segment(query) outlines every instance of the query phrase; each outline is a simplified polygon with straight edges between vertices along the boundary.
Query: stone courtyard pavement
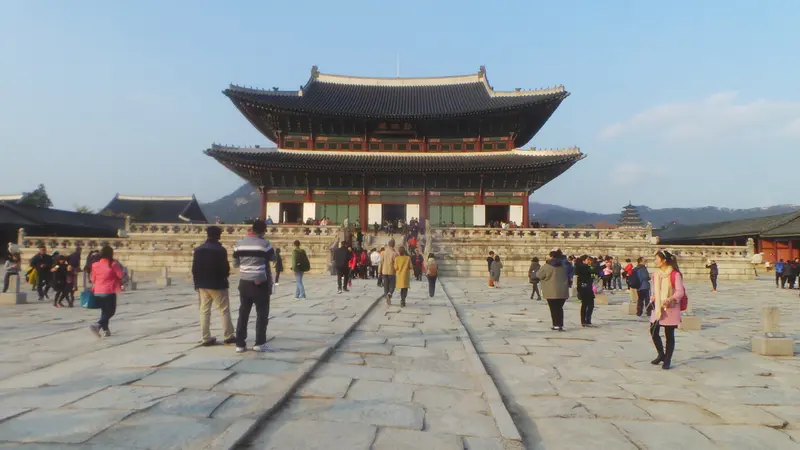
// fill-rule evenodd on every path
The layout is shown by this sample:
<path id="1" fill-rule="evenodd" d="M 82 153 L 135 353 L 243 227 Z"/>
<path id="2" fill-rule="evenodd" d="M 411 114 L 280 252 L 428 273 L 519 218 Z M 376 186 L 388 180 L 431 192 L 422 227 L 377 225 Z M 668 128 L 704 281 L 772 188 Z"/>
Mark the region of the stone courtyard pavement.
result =
<path id="1" fill-rule="evenodd" d="M 649 363 L 655 356 L 646 320 L 627 315 L 627 305 L 613 305 L 627 300 L 627 292 L 610 297 L 612 305 L 595 307 L 593 322 L 598 328 L 580 328 L 579 303 L 571 299 L 565 307 L 565 332 L 552 332 L 547 303 L 529 300 L 530 288 L 519 281 L 509 281 L 500 289 L 486 289 L 484 280 L 445 280 L 445 288 L 464 317 L 480 354 L 497 384 L 529 448 L 566 449 L 598 448 L 603 449 L 800 449 L 800 362 L 797 357 L 769 358 L 750 353 L 749 338 L 761 330 L 761 305 L 780 305 L 782 330 L 797 340 L 800 329 L 800 298 L 797 291 L 777 290 L 768 281 L 723 283 L 718 293 L 711 293 L 708 283 L 688 283 L 688 292 L 695 314 L 702 318 L 703 330 L 692 332 L 677 330 L 673 369 L 667 372 Z"/>
<path id="2" fill-rule="evenodd" d="M 490 450 L 598 448 L 618 449 L 705 448 L 800 448 L 800 362 L 797 358 L 766 358 L 749 353 L 749 338 L 760 329 L 760 305 L 781 305 L 782 329 L 795 338 L 800 326 L 799 291 L 777 291 L 767 281 L 723 284 L 720 293 L 711 294 L 706 284 L 690 283 L 689 298 L 705 326 L 698 332 L 678 331 L 673 370 L 667 372 L 648 364 L 654 356 L 645 321 L 629 315 L 620 305 L 598 306 L 595 311 L 596 329 L 581 329 L 577 324 L 579 303 L 567 302 L 565 333 L 551 332 L 546 303 L 528 300 L 529 287 L 521 281 L 507 280 L 501 289 L 488 289 L 480 279 L 444 279 L 434 299 L 428 299 L 426 282 L 412 284 L 407 308 L 399 308 L 399 293 L 387 308 L 374 281 L 354 281 L 352 293 L 336 295 L 334 277 L 307 277 L 308 300 L 295 300 L 293 279 L 279 285 L 273 298 L 268 336 L 275 353 L 236 355 L 232 346 L 200 347 L 196 294 L 184 279 L 173 279 L 176 285 L 165 289 L 144 281 L 137 291 L 123 293 L 111 327 L 114 336 L 100 341 L 86 329 L 98 312 L 79 309 L 55 309 L 46 302 L 0 307 L 3 320 L 0 336 L 0 448 L 41 449 L 230 449 L 449 449 Z M 211 325 L 221 339 L 218 313 L 213 311 Z M 231 293 L 234 322 L 239 295 Z M 627 295 L 612 296 L 612 304 L 627 300 Z"/>

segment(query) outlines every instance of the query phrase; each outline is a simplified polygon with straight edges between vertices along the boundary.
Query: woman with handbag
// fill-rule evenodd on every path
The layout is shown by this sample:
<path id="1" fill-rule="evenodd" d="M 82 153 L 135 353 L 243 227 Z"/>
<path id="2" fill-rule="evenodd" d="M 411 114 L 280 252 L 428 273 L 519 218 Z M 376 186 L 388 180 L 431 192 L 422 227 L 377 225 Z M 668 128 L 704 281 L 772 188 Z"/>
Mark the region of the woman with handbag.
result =
<path id="1" fill-rule="evenodd" d="M 686 295 L 681 272 L 678 266 L 676 257 L 666 250 L 657 251 L 655 259 L 657 268 L 652 275 L 651 287 L 652 293 L 650 300 L 652 309 L 650 320 L 651 324 L 650 329 L 651 337 L 659 356 L 651 362 L 654 366 L 663 363 L 662 369 L 667 370 L 671 368 L 671 361 L 675 346 L 675 329 L 680 325 L 681 317 L 681 304 Z M 666 351 L 663 345 L 660 334 L 660 328 L 664 327 L 666 339 Z"/>
<path id="2" fill-rule="evenodd" d="M 101 314 L 98 322 L 89 326 L 90 330 L 98 337 L 108 337 L 112 335 L 109 328 L 109 322 L 116 312 L 117 300 L 117 295 L 121 290 L 123 275 L 123 270 L 121 265 L 113 259 L 114 252 L 112 247 L 105 245 L 100 252 L 100 259 L 92 264 L 91 269 L 92 292 L 101 309 Z"/>

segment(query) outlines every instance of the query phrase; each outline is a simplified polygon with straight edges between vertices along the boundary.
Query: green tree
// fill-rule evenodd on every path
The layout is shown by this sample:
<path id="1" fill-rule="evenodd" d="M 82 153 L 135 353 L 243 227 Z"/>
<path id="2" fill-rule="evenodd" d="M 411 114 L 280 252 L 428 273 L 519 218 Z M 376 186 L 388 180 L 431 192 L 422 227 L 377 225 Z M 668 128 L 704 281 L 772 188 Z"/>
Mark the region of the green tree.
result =
<path id="1" fill-rule="evenodd" d="M 93 210 L 87 206 L 83 205 L 84 206 L 76 206 L 75 209 L 76 212 L 82 214 L 94 214 Z"/>
<path id="2" fill-rule="evenodd" d="M 49 197 L 43 184 L 40 184 L 34 191 L 30 192 L 24 192 L 20 204 L 25 205 L 38 207 L 43 208 L 49 208 L 53 206 L 52 202 Z"/>

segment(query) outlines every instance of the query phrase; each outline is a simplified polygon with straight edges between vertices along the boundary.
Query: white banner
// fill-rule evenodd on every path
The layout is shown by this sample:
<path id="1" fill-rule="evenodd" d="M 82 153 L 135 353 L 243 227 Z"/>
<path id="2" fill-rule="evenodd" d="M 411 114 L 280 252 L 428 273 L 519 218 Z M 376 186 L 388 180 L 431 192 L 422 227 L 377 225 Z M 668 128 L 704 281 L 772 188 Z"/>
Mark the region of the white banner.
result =
<path id="1" fill-rule="evenodd" d="M 511 205 L 510 208 L 509 220 L 516 223 L 517 225 L 521 226 L 523 222 L 523 206 L 519 205 Z"/>
<path id="2" fill-rule="evenodd" d="M 420 205 L 418 204 L 407 204 L 406 209 L 406 222 L 407 222 L 413 218 L 419 219 L 420 213 Z"/>
<path id="3" fill-rule="evenodd" d="M 280 202 L 267 202 L 266 207 L 266 211 L 267 217 L 272 219 L 273 223 L 278 223 L 281 221 L 280 214 Z"/>

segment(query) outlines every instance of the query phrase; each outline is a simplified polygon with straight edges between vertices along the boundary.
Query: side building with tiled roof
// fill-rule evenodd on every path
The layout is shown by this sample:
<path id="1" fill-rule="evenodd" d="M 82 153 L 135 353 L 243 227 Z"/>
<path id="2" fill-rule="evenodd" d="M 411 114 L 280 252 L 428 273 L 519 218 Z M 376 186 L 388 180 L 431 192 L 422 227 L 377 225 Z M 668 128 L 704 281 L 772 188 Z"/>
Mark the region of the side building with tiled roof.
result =
<path id="1" fill-rule="evenodd" d="M 261 216 L 277 222 L 294 223 L 327 218 L 337 225 L 347 220 L 371 225 L 389 220 L 430 219 L 434 225 L 482 226 L 493 221 L 512 221 L 522 226 L 529 225 L 528 196 L 585 156 L 576 147 L 564 150 L 521 150 L 538 132 L 569 93 L 561 86 L 535 90 L 496 91 L 490 84 L 483 66 L 476 74 L 425 78 L 367 78 L 319 73 L 315 65 L 308 81 L 297 90 L 263 90 L 232 85 L 223 92 L 250 123 L 277 147 L 273 148 L 244 148 L 214 145 L 205 153 L 259 189 L 261 196 Z"/>
<path id="2" fill-rule="evenodd" d="M 129 216 L 132 222 L 178 223 L 182 222 L 195 223 L 207 223 L 207 220 L 199 204 L 194 196 L 133 196 L 117 194 L 102 211 L 103 214 L 115 216 Z"/>
<path id="3" fill-rule="evenodd" d="M 659 237 L 659 242 L 664 244 L 711 245 L 746 245 L 749 239 L 753 239 L 756 253 L 762 253 L 764 260 L 773 262 L 783 259 L 792 259 L 800 257 L 800 211 L 791 213 L 730 221 L 695 225 L 673 225 L 661 230 L 654 230 L 654 234 Z"/>

